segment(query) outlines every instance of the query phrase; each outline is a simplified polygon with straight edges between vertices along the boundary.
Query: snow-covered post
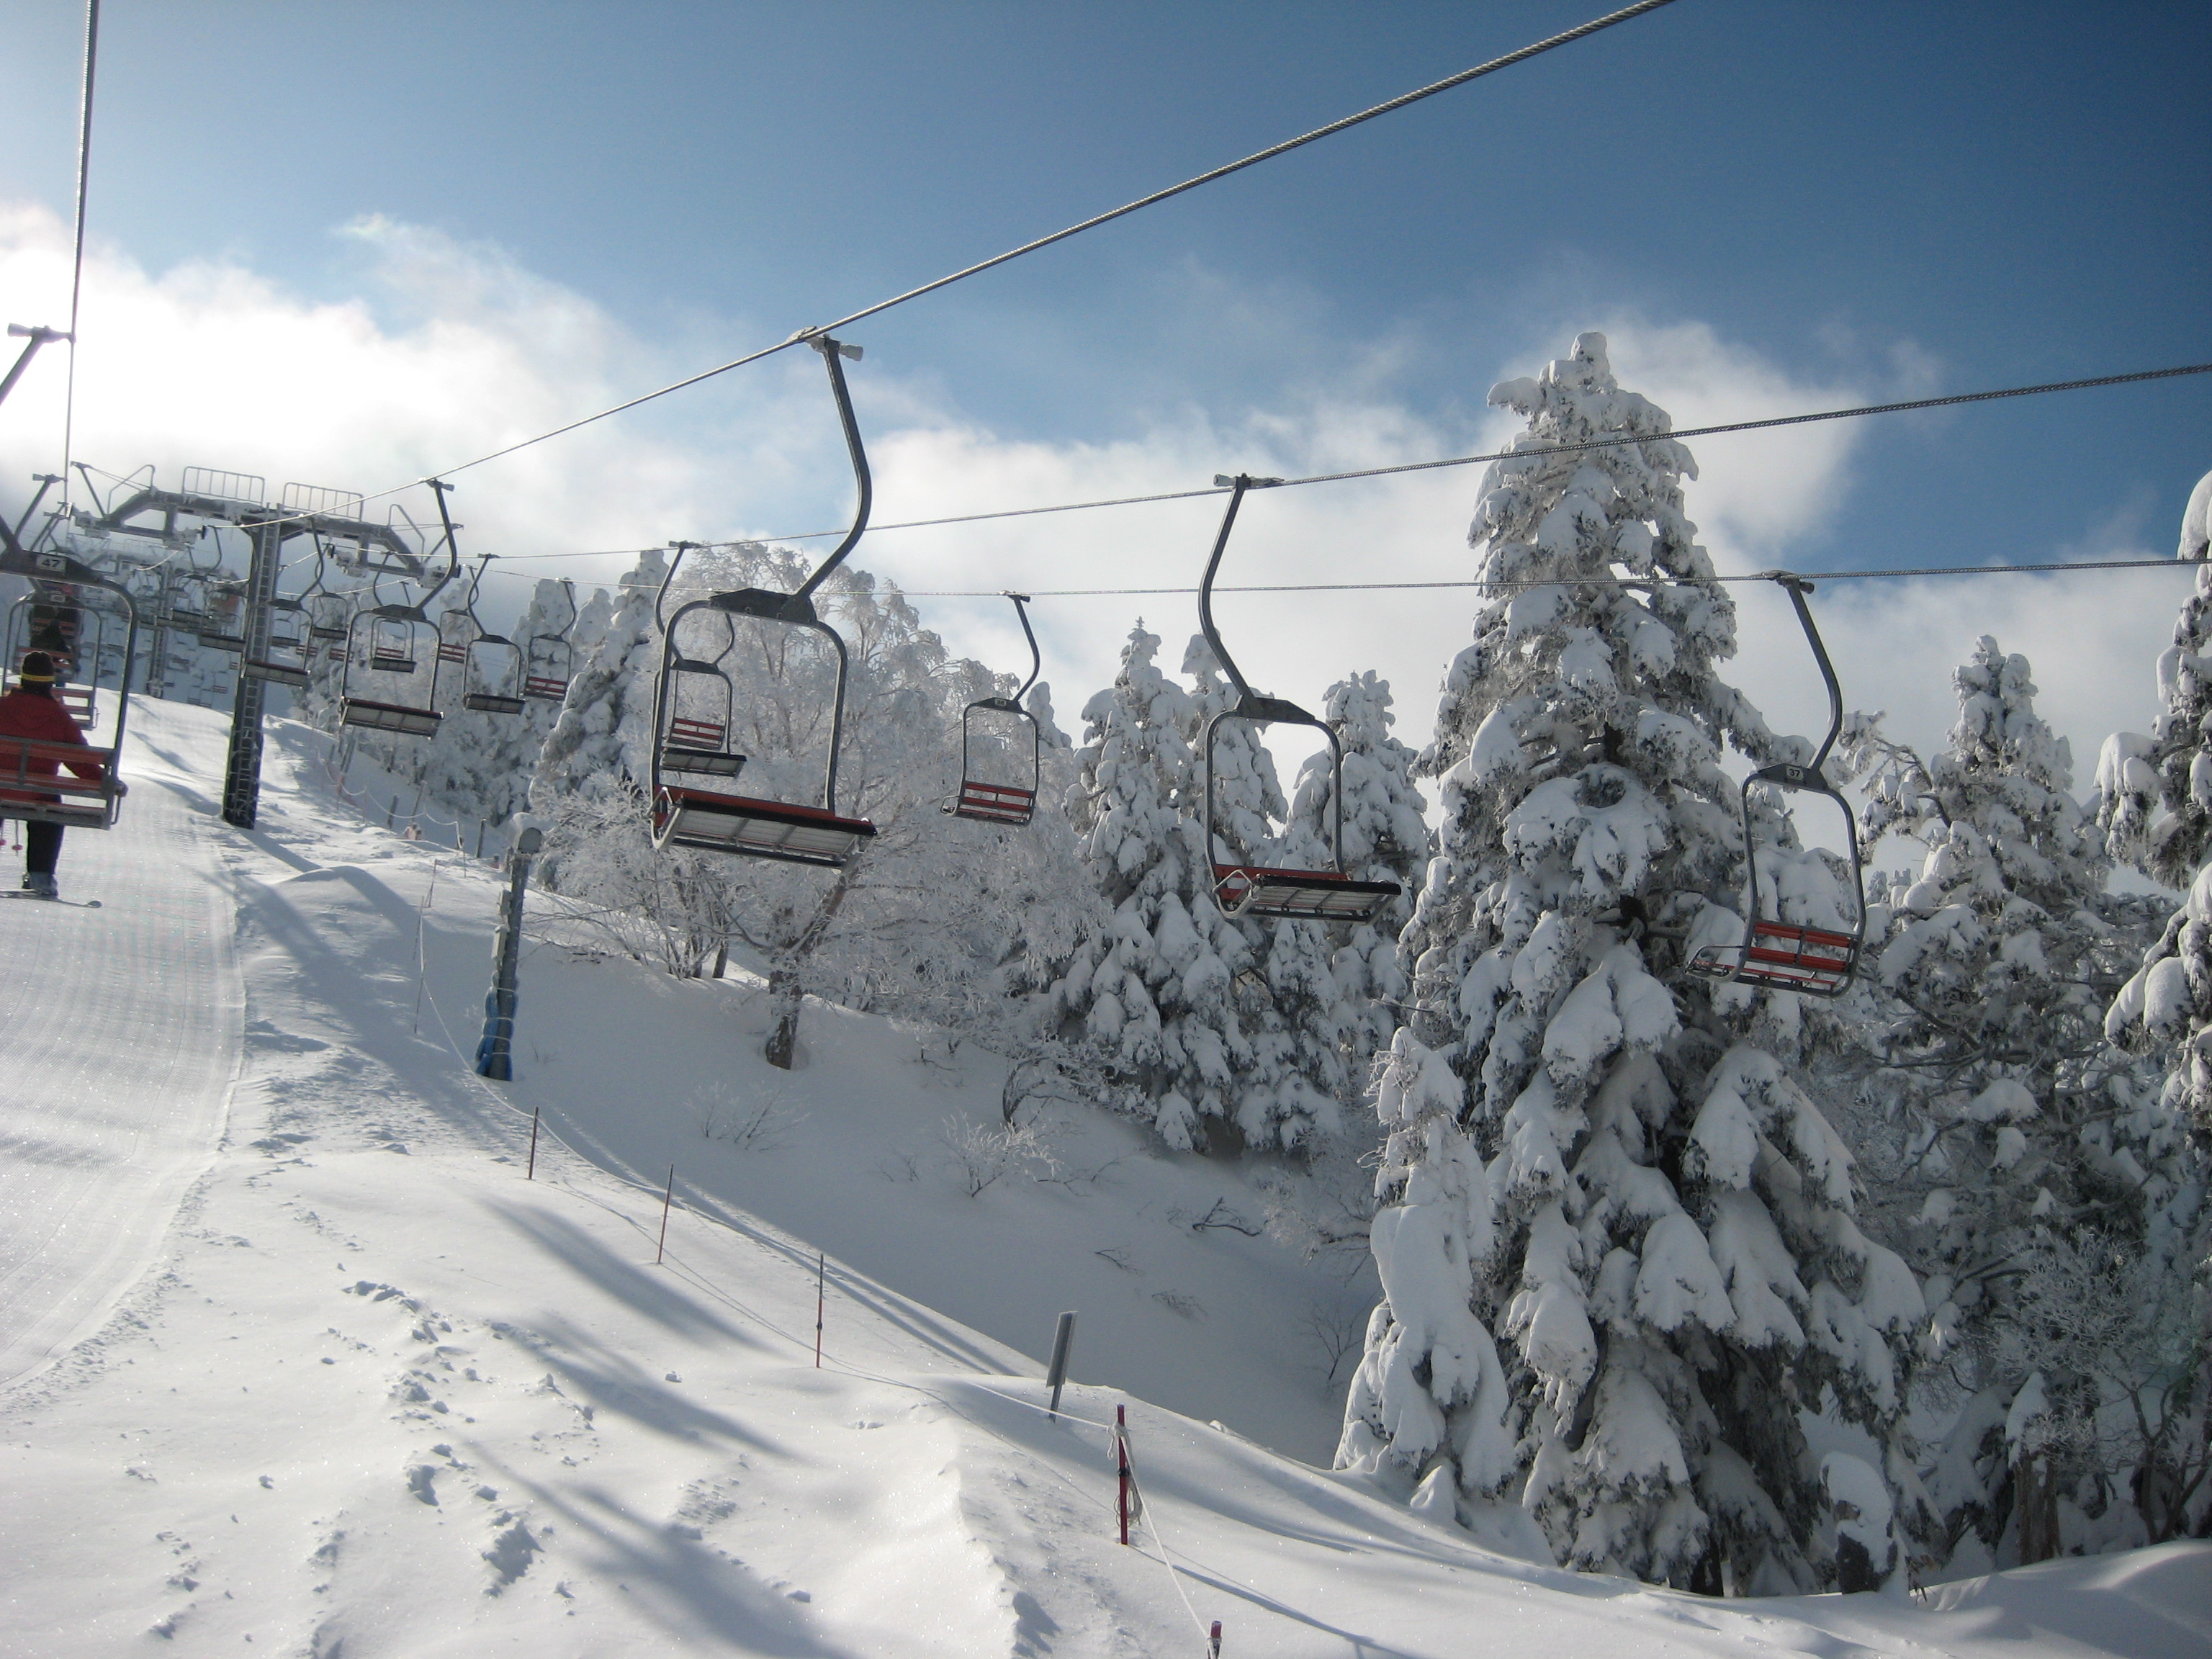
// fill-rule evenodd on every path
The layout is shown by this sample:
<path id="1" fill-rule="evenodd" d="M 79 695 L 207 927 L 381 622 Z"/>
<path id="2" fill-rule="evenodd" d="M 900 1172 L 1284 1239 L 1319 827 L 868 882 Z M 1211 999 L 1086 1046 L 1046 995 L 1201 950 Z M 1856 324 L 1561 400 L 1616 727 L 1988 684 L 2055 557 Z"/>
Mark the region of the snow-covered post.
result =
<path id="1" fill-rule="evenodd" d="M 477 1073 L 497 1081 L 512 1079 L 511 1046 L 518 997 L 517 988 L 525 896 L 532 866 L 543 842 L 543 831 L 533 823 L 520 830 L 514 842 L 507 890 L 501 901 L 501 928 L 495 942 L 494 983 L 487 1000 L 487 1018 L 477 1054 Z"/>
<path id="2" fill-rule="evenodd" d="M 1058 1317 L 1047 1380 L 1051 1392 L 1050 1413 L 1056 1414 L 1061 1391 L 1066 1380 L 1076 1315 L 1073 1311 L 1062 1311 Z"/>

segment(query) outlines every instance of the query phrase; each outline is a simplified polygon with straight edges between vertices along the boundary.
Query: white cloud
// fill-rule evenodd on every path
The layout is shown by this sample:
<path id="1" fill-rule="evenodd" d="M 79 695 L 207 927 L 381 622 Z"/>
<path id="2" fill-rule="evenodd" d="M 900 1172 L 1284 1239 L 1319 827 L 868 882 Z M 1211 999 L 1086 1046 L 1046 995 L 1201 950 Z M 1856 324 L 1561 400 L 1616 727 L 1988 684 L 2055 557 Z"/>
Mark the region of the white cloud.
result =
<path id="1" fill-rule="evenodd" d="M 200 465 L 370 490 L 527 436 L 696 368 L 638 339 L 595 303 L 519 267 L 498 251 L 374 219 L 341 233 L 367 255 L 362 296 L 331 304 L 304 300 L 233 262 L 198 261 L 155 274 L 97 246 L 88 266 L 76 453 L 112 471 Z M 927 368 L 868 359 L 851 374 L 877 472 L 878 521 L 1206 486 L 1217 471 L 1304 474 L 1497 448 L 1514 426 L 1467 387 L 1468 416 L 1426 416 L 1391 398 L 1390 344 L 1304 356 L 1340 364 L 1340 378 L 1273 409 L 1185 410 L 1113 443 L 1052 442 L 1005 435 L 946 412 Z M 830 527 L 850 500 L 841 447 L 812 354 L 795 352 L 460 477 L 468 548 L 512 555 Z M 1817 605 L 1853 707 L 1888 706 L 1900 736 L 1936 742 L 1953 715 L 1948 675 L 1984 631 L 2035 659 L 2045 714 L 2072 738 L 2084 772 L 2105 730 L 2148 719 L 2150 663 L 2166 635 L 2176 584 L 2145 575 L 1822 586 Z M 859 562 L 914 590 L 1188 586 L 1197 580 L 1219 518 L 1218 498 L 872 536 Z M 1477 466 L 1251 496 L 1224 567 L 1224 584 L 1463 580 L 1471 566 L 1463 536 L 1482 470 Z M 1330 679 L 1372 666 L 1393 680 L 1409 742 L 1425 736 L 1441 673 L 1467 638 L 1475 596 L 1453 591 L 1224 595 L 1217 611 L 1229 644 L 1258 687 L 1316 706 Z M 1850 422 L 1692 442 L 1702 471 L 1689 508 L 1723 570 L 1802 562 L 1850 489 L 1863 426 Z M 1699 321 L 1661 324 L 1620 313 L 1601 318 L 1620 376 L 1687 425 L 1841 404 L 1926 385 L 1929 368 L 1907 350 L 1858 379 L 1794 375 Z M 1035 611 L 1064 722 L 1110 677 L 1132 620 L 1143 616 L 1172 666 L 1197 623 L 1190 596 L 1042 600 Z M 1779 594 L 1739 587 L 1745 626 L 1736 678 L 1784 729 L 1817 730 L 1824 715 L 1817 678 Z M 67 307 L 67 229 L 43 208 L 0 205 L 0 282 L 15 321 L 59 321 Z M 44 357 L 0 413 L 0 478 L 20 510 L 23 475 L 58 461 L 62 358 Z M 956 650 L 1015 669 L 1026 656 L 1004 602 L 927 599 L 921 608 Z M 1565 326 L 1496 362 L 1498 375 L 1530 374 L 1571 343 Z M 1315 323 L 1279 295 L 1259 322 L 1293 335 Z M 2136 531 L 2162 542 L 2160 527 L 2118 523 L 2100 534 L 2097 556 L 2112 556 Z M 617 565 L 510 566 L 605 581 Z"/>

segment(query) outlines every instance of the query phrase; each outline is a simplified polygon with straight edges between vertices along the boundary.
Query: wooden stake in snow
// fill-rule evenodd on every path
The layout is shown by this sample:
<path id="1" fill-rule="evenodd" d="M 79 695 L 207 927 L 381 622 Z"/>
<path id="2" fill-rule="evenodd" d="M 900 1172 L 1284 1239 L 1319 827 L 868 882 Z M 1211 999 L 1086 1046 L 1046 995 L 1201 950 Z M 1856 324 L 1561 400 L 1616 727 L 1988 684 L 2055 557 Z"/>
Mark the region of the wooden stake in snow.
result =
<path id="1" fill-rule="evenodd" d="M 1050 1392 L 1049 1415 L 1056 1415 L 1066 1376 L 1076 1315 L 1074 1311 L 1063 1311 L 1059 1316 L 1050 1359 L 1047 1381 Z"/>
<path id="2" fill-rule="evenodd" d="M 540 1107 L 533 1103 L 532 1135 L 530 1144 L 528 1164 L 526 1176 L 526 1180 L 534 1180 L 534 1171 L 535 1156 L 538 1135 Z"/>
<path id="3" fill-rule="evenodd" d="M 662 1265 L 670 1207 L 672 1199 L 672 1188 L 675 1166 L 672 1164 L 664 1197 L 664 1212 L 659 1231 L 659 1237 L 656 1251 L 655 1265 Z"/>
<path id="4" fill-rule="evenodd" d="M 826 1255 L 817 1253 L 817 1339 L 815 1355 L 815 1364 L 817 1369 L 822 1365 L 824 1306 L 826 1298 Z"/>

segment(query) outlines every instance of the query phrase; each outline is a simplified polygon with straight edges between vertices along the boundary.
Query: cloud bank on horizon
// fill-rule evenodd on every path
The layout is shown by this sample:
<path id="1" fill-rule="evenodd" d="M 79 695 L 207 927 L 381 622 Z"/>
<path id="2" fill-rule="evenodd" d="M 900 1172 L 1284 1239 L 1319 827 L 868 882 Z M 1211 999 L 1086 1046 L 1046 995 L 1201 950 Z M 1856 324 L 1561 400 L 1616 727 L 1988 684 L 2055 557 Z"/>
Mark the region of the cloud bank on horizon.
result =
<path id="1" fill-rule="evenodd" d="M 339 302 L 309 301 L 234 259 L 210 257 L 149 272 L 123 250 L 94 241 L 87 266 L 74 453 L 109 474 L 200 464 L 286 480 L 374 491 L 504 446 L 696 368 L 699 344 L 644 342 L 592 299 L 528 271 L 496 248 L 375 217 L 337 232 L 366 258 L 361 292 Z M 459 477 L 465 548 L 509 556 L 823 529 L 844 520 L 851 483 L 813 358 L 794 353 Z M 1392 397 L 1371 360 L 1344 384 L 1316 383 L 1275 408 L 1176 409 L 1108 443 L 1007 434 L 945 404 L 925 366 L 869 360 L 852 378 L 875 472 L 879 522 L 1203 486 L 1218 470 L 1297 474 L 1495 449 L 1516 424 L 1465 388 L 1466 416 L 1426 413 Z M 2145 725 L 2155 709 L 2153 665 L 2183 592 L 2181 577 L 2156 572 L 1827 584 L 1816 605 L 1852 707 L 1887 708 L 1899 737 L 1936 746 L 1955 711 L 1948 676 L 1985 632 L 2034 662 L 2044 714 L 2073 744 L 2081 787 L 2106 732 Z M 886 534 L 864 544 L 857 562 L 912 591 L 1183 586 L 1195 582 L 1218 517 L 1215 499 Z M 1464 580 L 1466 520 L 1480 478 L 1473 467 L 1285 492 L 1253 500 L 1224 565 L 1224 584 Z M 1425 737 L 1439 678 L 1468 635 L 1472 592 L 1229 595 L 1217 613 L 1254 684 L 1311 703 L 1342 673 L 1374 667 L 1392 681 L 1407 740 Z M 1683 427 L 1924 393 L 1939 385 L 1939 364 L 1907 342 L 1891 349 L 1881 376 L 1812 380 L 1790 374 L 1702 319 L 1656 322 L 1624 307 L 1534 331 L 1495 375 L 1532 374 L 1588 326 L 1605 331 L 1621 383 L 1655 400 Z M 1849 494 L 1881 488 L 1866 465 L 1863 422 L 1698 441 L 1690 511 L 1723 571 L 1827 562 L 1823 530 Z M 1113 675 L 1121 643 L 1140 617 L 1176 661 L 1196 619 L 1188 596 L 1047 600 L 1036 611 L 1063 724 Z M 1740 586 L 1743 647 L 1734 676 L 1779 727 L 1816 730 L 1826 715 L 1819 681 L 1781 596 Z M 15 322 L 58 321 L 67 313 L 68 228 L 43 206 L 0 204 L 0 283 Z M 21 511 L 27 474 L 59 463 L 63 374 L 50 356 L 0 410 L 1 505 Z M 917 603 L 956 652 L 1012 665 L 1026 655 L 1002 601 L 926 598 Z M 2138 517 L 2106 526 L 2086 556 L 2148 556 L 2171 528 Z M 614 556 L 508 567 L 605 583 L 627 562 Z M 1290 302 L 1275 325 L 1312 327 Z M 749 337 L 724 319 L 715 340 Z M 491 609 L 519 604 L 519 581 Z"/>

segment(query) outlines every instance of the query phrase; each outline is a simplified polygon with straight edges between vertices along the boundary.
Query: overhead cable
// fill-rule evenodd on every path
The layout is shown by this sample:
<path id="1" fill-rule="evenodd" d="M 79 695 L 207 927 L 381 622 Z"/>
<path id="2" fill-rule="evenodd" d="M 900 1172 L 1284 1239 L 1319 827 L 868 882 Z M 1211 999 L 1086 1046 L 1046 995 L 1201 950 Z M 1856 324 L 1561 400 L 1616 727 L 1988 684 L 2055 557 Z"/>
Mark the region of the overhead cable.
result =
<path id="1" fill-rule="evenodd" d="M 1487 462 L 1769 429 L 2210 374 L 2211 362 L 1730 422 L 1656 433 L 1620 434 L 1528 449 L 1514 449 L 1283 479 L 1275 487 L 1285 488 L 1446 469 Z M 1197 489 L 871 525 L 869 534 L 1223 495 L 1230 493 L 1225 486 Z M 505 556 L 517 561 L 634 556 L 647 550 L 611 550 L 603 551 Z M 844 534 L 842 530 L 746 538 L 706 546 L 733 546 L 749 543 L 782 544 Z"/>
<path id="2" fill-rule="evenodd" d="M 1212 591 L 1222 593 L 1267 593 L 1331 592 L 1385 592 L 1468 589 L 1514 590 L 1550 586 L 1568 587 L 1610 586 L 1635 589 L 1679 588 L 1715 583 L 1752 583 L 1770 581 L 1777 572 L 1723 574 L 1704 578 L 1559 574 L 1540 579 L 1464 580 L 1414 582 L 1336 583 L 1218 586 Z M 2165 559 L 2061 562 L 1995 565 L 1792 572 L 1806 580 L 1821 581 L 2173 568 L 2184 562 Z M 1026 596 L 1034 599 L 1194 595 L 1195 586 L 1077 590 L 1030 589 Z M 1000 590 L 899 590 L 908 599 L 978 599 L 1002 597 Z"/>
<path id="3" fill-rule="evenodd" d="M 1638 0 L 1630 5 L 1476 66 L 1143 197 L 823 324 L 799 330 L 786 339 L 562 425 L 427 476 L 447 477 L 576 430 L 757 362 L 1125 216 L 1432 96 L 1568 45 L 1671 3 L 1673 0 Z M 410 479 L 410 483 L 376 492 L 363 500 L 382 499 L 422 481 Z"/>
<path id="4" fill-rule="evenodd" d="M 73 442 L 74 389 L 82 283 L 86 236 L 88 184 L 100 0 L 87 0 L 86 31 L 82 87 L 79 155 L 76 175 L 74 246 L 69 331 L 69 354 L 65 378 L 64 459 L 61 477 L 63 505 L 66 508 L 70 494 Z"/>

